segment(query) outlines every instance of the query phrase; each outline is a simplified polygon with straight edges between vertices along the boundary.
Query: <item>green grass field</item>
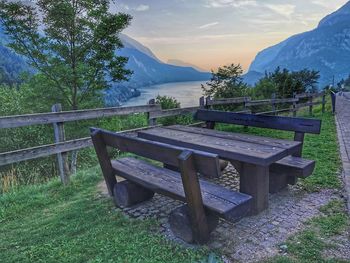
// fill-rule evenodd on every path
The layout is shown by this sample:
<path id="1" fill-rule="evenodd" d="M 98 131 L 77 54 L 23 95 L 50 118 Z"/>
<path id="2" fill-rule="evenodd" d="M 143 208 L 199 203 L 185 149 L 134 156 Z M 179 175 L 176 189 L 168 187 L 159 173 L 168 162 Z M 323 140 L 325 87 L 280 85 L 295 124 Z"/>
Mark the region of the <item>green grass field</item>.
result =
<path id="1" fill-rule="evenodd" d="M 98 166 L 78 172 L 68 187 L 63 187 L 57 179 L 42 185 L 20 187 L 0 196 L 0 262 L 142 262 L 197 262 L 207 256 L 211 252 L 204 247 L 200 249 L 186 249 L 168 241 L 156 232 L 158 222 L 151 220 L 135 220 L 127 218 L 114 208 L 112 201 L 99 195 L 96 186 L 101 180 L 100 170 Z M 323 216 L 313 219 L 308 225 L 306 230 L 288 240 L 289 253 L 287 257 L 273 259 L 273 262 L 322 262 L 321 253 L 326 246 L 322 237 L 331 237 L 341 232 L 348 223 L 342 204 L 332 204 L 324 208 Z M 333 116 L 327 113 L 322 116 L 317 110 L 315 117 L 321 117 L 323 121 L 321 136 L 307 135 L 304 150 L 304 156 L 317 161 L 316 172 L 308 179 L 300 182 L 306 191 L 316 191 L 323 188 L 340 188 L 341 183 L 337 175 L 339 170 L 340 163 L 338 153 L 334 120 Z M 249 128 L 248 133 L 285 138 L 293 138 L 291 133 Z M 244 132 L 242 128 L 220 125 L 219 129 Z"/>

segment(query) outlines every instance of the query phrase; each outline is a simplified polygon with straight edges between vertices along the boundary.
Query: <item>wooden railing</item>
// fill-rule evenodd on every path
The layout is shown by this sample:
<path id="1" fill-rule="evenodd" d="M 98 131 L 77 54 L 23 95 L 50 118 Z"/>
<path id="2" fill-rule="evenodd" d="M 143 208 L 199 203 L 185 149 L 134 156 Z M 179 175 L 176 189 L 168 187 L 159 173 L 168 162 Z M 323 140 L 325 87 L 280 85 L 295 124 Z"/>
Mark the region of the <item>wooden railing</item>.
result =
<path id="1" fill-rule="evenodd" d="M 206 98 L 202 97 L 199 101 L 199 106 L 166 110 L 162 110 L 160 105 L 155 104 L 155 100 L 151 100 L 148 105 L 137 106 L 133 107 L 118 107 L 95 109 L 72 111 L 61 111 L 61 107 L 58 103 L 51 108 L 53 112 L 0 117 L 0 129 L 13 128 L 36 125 L 43 125 L 52 124 L 54 128 L 55 144 L 45 145 L 12 151 L 0 153 L 0 167 L 11 164 L 52 155 L 56 153 L 61 180 L 64 184 L 68 183 L 68 160 L 67 156 L 68 152 L 74 151 L 92 146 L 90 137 L 83 138 L 67 141 L 65 137 L 64 123 L 68 122 L 101 118 L 106 117 L 122 116 L 140 113 L 147 113 L 149 127 L 157 125 L 157 119 L 167 117 L 191 114 L 200 108 L 211 108 L 215 106 L 236 105 L 241 105 L 243 109 L 238 112 L 251 112 L 250 108 L 263 105 L 271 105 L 271 111 L 259 112 L 253 112 L 253 114 L 278 114 L 282 112 L 293 112 L 294 117 L 300 108 L 308 107 L 311 114 L 314 105 L 322 104 L 322 112 L 324 112 L 326 102 L 324 93 L 308 93 L 296 95 L 292 98 L 278 99 L 273 98 L 265 100 L 253 100 L 249 97 L 235 98 L 215 99 L 208 97 Z M 276 104 L 291 104 L 290 108 L 282 109 L 277 109 Z M 318 97 L 322 97 L 322 101 L 313 101 Z M 307 102 L 299 103 L 302 99 L 308 98 Z M 144 129 L 148 127 L 144 127 L 132 131 Z M 129 130 L 123 132 L 131 132 Z"/>

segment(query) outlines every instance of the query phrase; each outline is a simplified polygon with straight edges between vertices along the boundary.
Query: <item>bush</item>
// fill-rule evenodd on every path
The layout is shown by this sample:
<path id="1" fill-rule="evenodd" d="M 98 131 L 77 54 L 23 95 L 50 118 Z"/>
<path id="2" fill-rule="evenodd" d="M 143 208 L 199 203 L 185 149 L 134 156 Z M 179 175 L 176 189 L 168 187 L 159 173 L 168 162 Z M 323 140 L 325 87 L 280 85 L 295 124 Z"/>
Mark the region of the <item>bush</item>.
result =
<path id="1" fill-rule="evenodd" d="M 174 116 L 161 118 L 157 120 L 159 123 L 165 126 L 177 124 L 181 124 L 186 125 L 190 124 L 193 122 L 193 118 L 191 114 L 187 114 L 189 115 Z M 156 104 L 160 104 L 163 111 L 164 110 L 180 108 L 181 107 L 180 102 L 178 102 L 175 98 L 166 96 L 162 96 L 158 95 L 156 99 Z"/>

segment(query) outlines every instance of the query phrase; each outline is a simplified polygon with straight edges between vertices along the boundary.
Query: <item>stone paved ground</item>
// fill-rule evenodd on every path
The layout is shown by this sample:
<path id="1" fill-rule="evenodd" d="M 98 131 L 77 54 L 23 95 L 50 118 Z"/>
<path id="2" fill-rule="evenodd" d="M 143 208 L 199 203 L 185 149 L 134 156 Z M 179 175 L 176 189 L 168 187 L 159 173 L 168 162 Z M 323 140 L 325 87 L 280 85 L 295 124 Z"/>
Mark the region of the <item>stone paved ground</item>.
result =
<path id="1" fill-rule="evenodd" d="M 350 93 L 344 93 L 340 96 L 338 95 L 336 99 L 336 115 L 338 135 L 341 155 L 342 160 L 343 164 L 343 177 L 348 199 L 348 211 L 350 214 Z"/>
<path id="2" fill-rule="evenodd" d="M 310 194 L 300 190 L 296 185 L 278 193 L 270 196 L 270 208 L 257 216 L 245 218 L 235 224 L 224 221 L 220 221 L 218 228 L 212 233 L 209 245 L 210 248 L 220 249 L 225 255 L 228 262 L 256 262 L 279 253 L 279 244 L 283 243 L 289 236 L 301 230 L 305 221 L 319 214 L 319 208 L 329 202 L 330 200 L 340 198 L 337 192 L 330 190 L 324 190 L 320 192 Z M 167 220 L 170 212 L 182 203 L 156 194 L 153 199 L 142 204 L 131 208 L 123 209 L 123 212 L 131 217 L 140 219 L 149 218 L 157 218 L 161 223 L 161 227 L 160 231 L 170 239 L 180 243 L 185 246 L 189 246 L 174 237 L 169 229 Z M 229 166 L 222 177 L 214 181 L 229 188 L 237 190 L 239 186 L 238 175 L 233 167 Z"/>

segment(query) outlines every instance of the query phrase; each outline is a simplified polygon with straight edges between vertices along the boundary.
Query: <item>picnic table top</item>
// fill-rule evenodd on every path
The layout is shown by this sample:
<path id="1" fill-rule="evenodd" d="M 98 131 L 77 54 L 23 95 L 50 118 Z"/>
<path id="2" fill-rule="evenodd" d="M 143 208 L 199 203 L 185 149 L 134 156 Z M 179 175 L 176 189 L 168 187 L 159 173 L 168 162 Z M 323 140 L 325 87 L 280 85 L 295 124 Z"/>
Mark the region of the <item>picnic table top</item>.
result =
<path id="1" fill-rule="evenodd" d="M 268 166 L 277 161 L 297 151 L 301 146 L 301 142 L 264 137 L 244 134 L 220 131 L 201 128 L 178 125 L 152 128 L 144 130 L 138 132 L 138 136 L 142 138 L 161 142 L 196 150 L 206 151 L 212 153 L 218 154 L 220 158 L 230 161 L 239 161 L 264 166 Z"/>

